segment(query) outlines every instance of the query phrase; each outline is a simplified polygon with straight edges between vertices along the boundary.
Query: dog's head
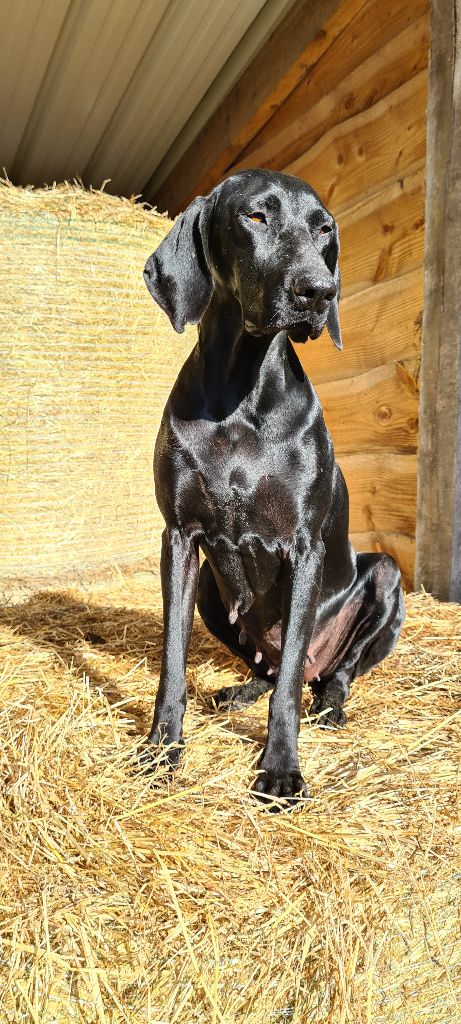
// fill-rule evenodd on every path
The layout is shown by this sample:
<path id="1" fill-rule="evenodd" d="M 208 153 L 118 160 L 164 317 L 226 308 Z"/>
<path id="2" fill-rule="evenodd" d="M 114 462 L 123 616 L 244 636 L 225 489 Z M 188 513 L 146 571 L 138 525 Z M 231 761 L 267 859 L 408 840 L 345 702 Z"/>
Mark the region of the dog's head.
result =
<path id="1" fill-rule="evenodd" d="M 176 331 L 182 332 L 187 322 L 196 323 L 201 320 L 211 300 L 214 288 L 230 292 L 241 306 L 243 324 L 249 334 L 272 335 L 285 328 L 291 339 L 300 343 L 319 336 L 325 324 L 336 347 L 342 348 L 338 311 L 340 279 L 338 266 L 339 244 L 337 225 L 315 192 L 301 180 L 284 174 L 262 170 L 248 170 L 232 175 L 205 197 L 197 197 L 177 220 L 168 235 L 148 260 L 144 272 L 146 284 L 153 297 L 168 315 Z"/>

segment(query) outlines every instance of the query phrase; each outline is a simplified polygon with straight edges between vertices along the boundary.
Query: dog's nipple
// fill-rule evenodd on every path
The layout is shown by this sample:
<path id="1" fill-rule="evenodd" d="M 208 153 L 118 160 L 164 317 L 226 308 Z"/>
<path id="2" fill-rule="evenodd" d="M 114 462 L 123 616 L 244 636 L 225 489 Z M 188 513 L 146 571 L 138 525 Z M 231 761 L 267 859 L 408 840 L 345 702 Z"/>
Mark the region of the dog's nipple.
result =
<path id="1" fill-rule="evenodd" d="M 247 640 L 247 636 L 246 632 L 242 629 L 239 634 L 239 645 L 244 646 Z"/>
<path id="2" fill-rule="evenodd" d="M 260 651 L 256 651 L 254 659 L 254 662 L 257 664 L 261 662 L 262 658 L 262 652 Z"/>
<path id="3" fill-rule="evenodd" d="M 237 601 L 232 607 L 229 612 L 229 616 L 228 617 L 230 625 L 234 625 L 237 620 L 238 616 L 239 603 L 238 605 Z"/>

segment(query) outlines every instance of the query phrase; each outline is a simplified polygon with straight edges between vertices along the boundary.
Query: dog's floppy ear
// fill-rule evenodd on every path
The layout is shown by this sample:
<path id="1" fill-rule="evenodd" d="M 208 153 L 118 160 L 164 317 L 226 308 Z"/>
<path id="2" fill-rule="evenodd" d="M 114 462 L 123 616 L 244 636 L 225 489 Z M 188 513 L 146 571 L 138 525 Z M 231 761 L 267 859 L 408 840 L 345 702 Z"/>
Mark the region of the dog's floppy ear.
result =
<path id="1" fill-rule="evenodd" d="M 186 323 L 196 323 L 200 321 L 211 299 L 213 288 L 213 283 L 208 261 L 208 233 L 213 203 L 212 196 L 205 197 L 199 196 L 193 201 L 176 221 L 169 233 L 147 261 L 144 272 L 144 278 L 149 291 L 155 300 L 167 314 L 176 332 L 183 333 Z"/>
<path id="2" fill-rule="evenodd" d="M 335 345 L 341 351 L 343 348 L 339 318 L 339 305 L 341 278 L 338 264 L 340 247 L 338 229 L 335 224 L 332 238 L 325 256 L 325 262 L 328 268 L 333 275 L 335 284 L 337 289 L 335 298 L 331 302 L 326 325 L 331 338 Z"/>

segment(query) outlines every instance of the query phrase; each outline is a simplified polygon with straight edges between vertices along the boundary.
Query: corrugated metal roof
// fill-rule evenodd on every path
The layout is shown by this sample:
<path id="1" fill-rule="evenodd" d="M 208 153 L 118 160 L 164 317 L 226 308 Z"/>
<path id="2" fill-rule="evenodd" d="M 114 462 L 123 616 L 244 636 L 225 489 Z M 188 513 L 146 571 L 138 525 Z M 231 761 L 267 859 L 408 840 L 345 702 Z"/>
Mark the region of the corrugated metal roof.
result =
<path id="1" fill-rule="evenodd" d="M 0 164 L 16 184 L 37 184 L 81 176 L 86 184 L 100 185 L 104 179 L 111 178 L 110 190 L 124 195 L 141 192 L 222 69 L 264 7 L 266 0 L 14 0 L 0 0 L 2 27 L 0 42 Z M 272 19 L 286 7 L 286 0 L 271 1 Z M 259 47 L 258 32 L 252 32 L 252 49 Z M 267 32 L 267 20 L 260 32 Z"/>

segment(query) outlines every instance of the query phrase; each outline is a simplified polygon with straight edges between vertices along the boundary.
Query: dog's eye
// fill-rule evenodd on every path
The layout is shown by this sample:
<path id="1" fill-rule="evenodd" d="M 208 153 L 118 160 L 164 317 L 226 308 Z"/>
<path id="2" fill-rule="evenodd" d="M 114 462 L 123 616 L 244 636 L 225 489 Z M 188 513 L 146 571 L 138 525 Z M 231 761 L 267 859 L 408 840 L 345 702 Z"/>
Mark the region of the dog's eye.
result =
<path id="1" fill-rule="evenodd" d="M 323 224 L 320 228 L 319 230 L 321 234 L 327 234 L 331 232 L 332 231 L 332 227 L 328 224 Z"/>
<path id="2" fill-rule="evenodd" d="M 245 216 L 254 222 L 257 223 L 267 224 L 267 220 L 265 214 L 261 212 L 246 212 Z"/>

